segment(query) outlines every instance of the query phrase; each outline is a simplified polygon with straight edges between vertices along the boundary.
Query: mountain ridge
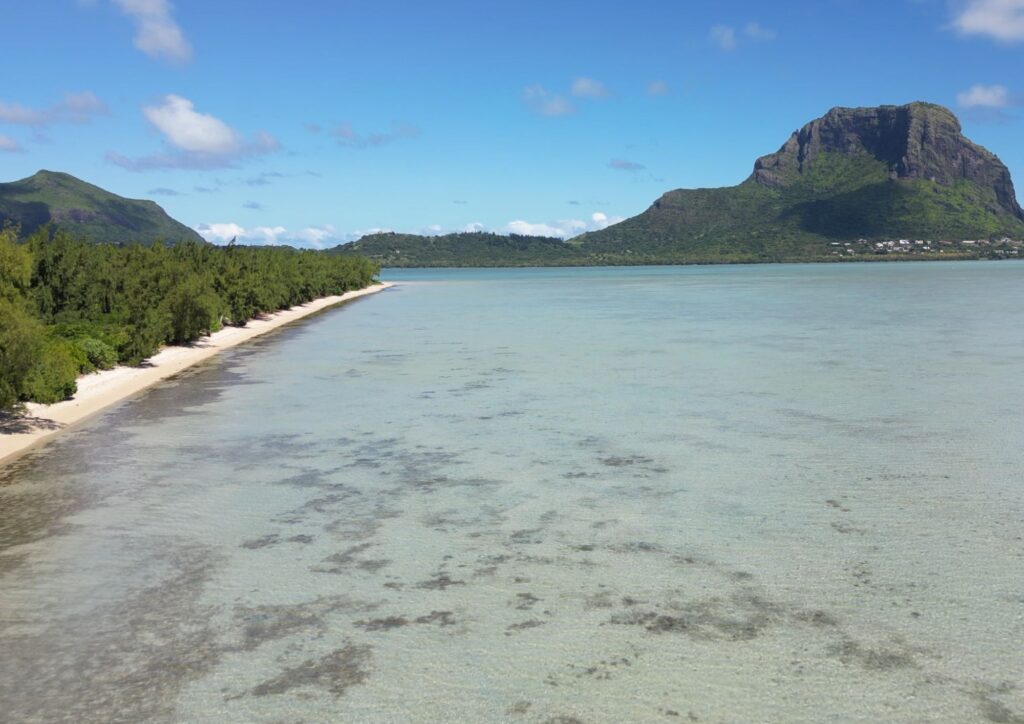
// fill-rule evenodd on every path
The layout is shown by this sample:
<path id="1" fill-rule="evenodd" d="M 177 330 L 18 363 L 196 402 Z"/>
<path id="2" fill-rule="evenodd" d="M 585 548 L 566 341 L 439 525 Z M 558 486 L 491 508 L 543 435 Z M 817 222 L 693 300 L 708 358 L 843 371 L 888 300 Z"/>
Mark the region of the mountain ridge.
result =
<path id="1" fill-rule="evenodd" d="M 149 244 L 161 241 L 173 242 L 187 240 L 206 243 L 196 231 L 172 218 L 154 201 L 125 198 L 63 172 L 41 170 L 27 178 L 0 184 L 0 225 L 10 223 L 18 225 L 22 236 L 27 236 L 46 224 L 96 242 Z"/>

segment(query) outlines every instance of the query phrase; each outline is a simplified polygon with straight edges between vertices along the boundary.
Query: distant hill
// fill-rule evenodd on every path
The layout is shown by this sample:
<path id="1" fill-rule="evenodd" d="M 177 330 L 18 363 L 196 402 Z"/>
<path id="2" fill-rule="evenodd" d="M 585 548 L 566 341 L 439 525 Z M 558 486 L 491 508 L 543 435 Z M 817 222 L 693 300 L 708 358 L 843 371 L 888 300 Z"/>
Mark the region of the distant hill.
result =
<path id="1" fill-rule="evenodd" d="M 670 190 L 641 214 L 614 225 L 569 240 L 499 241 L 505 237 L 465 234 L 434 238 L 409 235 L 373 235 L 349 246 L 386 266 L 512 266 L 535 265 L 707 263 L 828 260 L 838 258 L 879 258 L 878 254 L 940 258 L 1021 253 L 1008 246 L 962 245 L 961 240 L 1024 239 L 1024 213 L 1018 203 L 1008 169 L 992 153 L 964 137 L 956 116 L 943 106 L 913 102 L 909 105 L 834 109 L 795 132 L 777 152 L 757 159 L 751 176 L 735 187 Z M 881 251 L 875 243 L 899 239 L 928 240 L 936 243 Z"/>
<path id="2" fill-rule="evenodd" d="M 156 202 L 123 198 L 65 173 L 42 170 L 28 178 L 8 183 L 0 183 L 0 224 L 12 222 L 20 225 L 22 236 L 27 236 L 43 225 L 49 224 L 91 241 L 123 244 L 135 242 L 146 244 L 162 241 L 175 242 L 185 240 L 204 241 L 196 231 L 171 218 Z"/>
<path id="3" fill-rule="evenodd" d="M 378 233 L 365 236 L 354 242 L 333 248 L 332 253 L 355 254 L 367 257 L 383 266 L 398 267 L 569 265 L 587 263 L 578 249 L 558 238 L 514 235 L 506 236 L 482 232 L 472 232 L 432 236 L 391 233 Z"/>

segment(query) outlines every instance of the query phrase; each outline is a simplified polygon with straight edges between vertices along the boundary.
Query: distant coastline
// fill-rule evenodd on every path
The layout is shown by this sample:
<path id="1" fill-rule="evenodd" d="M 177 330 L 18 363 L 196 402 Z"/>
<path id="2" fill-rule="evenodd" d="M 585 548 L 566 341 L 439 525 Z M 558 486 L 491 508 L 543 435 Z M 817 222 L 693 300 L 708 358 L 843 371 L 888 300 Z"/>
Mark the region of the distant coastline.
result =
<path id="1" fill-rule="evenodd" d="M 132 367 L 121 366 L 81 377 L 78 381 L 78 390 L 72 399 L 50 405 L 28 404 L 26 414 L 0 420 L 0 467 L 70 427 L 133 395 L 177 374 L 225 350 L 305 317 L 359 297 L 379 292 L 395 285 L 391 282 L 383 282 L 362 289 L 322 298 L 251 321 L 244 327 L 227 327 L 188 346 L 168 346 L 146 361 L 146 366 Z"/>

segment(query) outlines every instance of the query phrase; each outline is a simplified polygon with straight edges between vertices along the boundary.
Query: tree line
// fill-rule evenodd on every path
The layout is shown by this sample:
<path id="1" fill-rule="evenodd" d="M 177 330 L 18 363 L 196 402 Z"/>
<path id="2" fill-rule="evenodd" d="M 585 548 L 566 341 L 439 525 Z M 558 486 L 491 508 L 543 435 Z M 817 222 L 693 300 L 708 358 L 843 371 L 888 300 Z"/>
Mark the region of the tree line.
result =
<path id="1" fill-rule="evenodd" d="M 136 365 L 166 344 L 187 344 L 226 325 L 243 326 L 249 319 L 323 297 L 369 286 L 379 272 L 378 265 L 362 257 L 328 255 L 323 252 L 282 247 L 216 246 L 194 242 L 154 246 L 97 244 L 43 227 L 20 243 L 15 226 L 0 230 L 0 410 L 11 410 L 26 401 L 53 403 L 74 395 L 77 375 L 122 364 Z"/>

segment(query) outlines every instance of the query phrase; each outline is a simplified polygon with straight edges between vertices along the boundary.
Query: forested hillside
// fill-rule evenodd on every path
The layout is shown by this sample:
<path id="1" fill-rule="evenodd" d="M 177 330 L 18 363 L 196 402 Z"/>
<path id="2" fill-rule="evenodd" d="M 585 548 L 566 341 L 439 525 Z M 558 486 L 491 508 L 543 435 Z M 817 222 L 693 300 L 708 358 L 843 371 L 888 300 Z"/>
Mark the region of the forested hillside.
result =
<path id="1" fill-rule="evenodd" d="M 191 241 L 171 246 L 93 244 L 60 230 L 52 234 L 45 226 L 20 244 L 14 226 L 0 230 L 0 409 L 10 409 L 25 401 L 52 403 L 74 394 L 76 375 L 121 364 L 137 364 L 165 344 L 185 344 L 226 325 L 242 325 L 259 314 L 277 311 L 318 298 L 368 286 L 379 271 L 377 265 L 366 259 L 284 247 L 215 246 Z"/>
<path id="2" fill-rule="evenodd" d="M 187 240 L 202 242 L 202 237 L 194 230 L 170 217 L 161 207 L 151 200 L 139 200 L 122 197 L 66 173 L 42 170 L 30 177 L 9 183 L 0 183 L 0 225 L 10 224 L 18 226 L 22 235 L 30 235 L 44 225 L 98 242 L 124 244 L 139 243 L 148 244 L 164 242 L 171 243 Z"/>

